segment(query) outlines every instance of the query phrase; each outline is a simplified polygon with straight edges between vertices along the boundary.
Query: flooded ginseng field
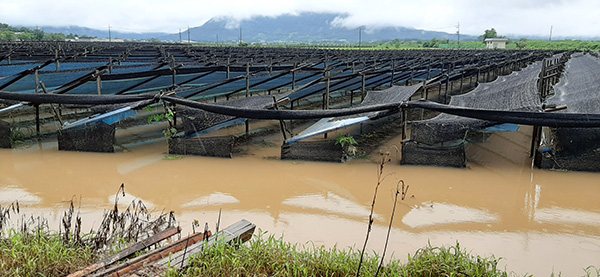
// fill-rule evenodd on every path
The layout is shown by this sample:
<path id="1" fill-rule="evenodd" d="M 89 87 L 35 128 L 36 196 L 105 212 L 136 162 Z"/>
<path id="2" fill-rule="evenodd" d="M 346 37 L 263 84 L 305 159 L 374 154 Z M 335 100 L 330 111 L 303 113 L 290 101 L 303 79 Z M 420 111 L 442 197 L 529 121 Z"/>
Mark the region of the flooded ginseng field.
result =
<path id="1" fill-rule="evenodd" d="M 367 220 L 377 178 L 377 154 L 345 164 L 279 160 L 281 136 L 271 135 L 242 147 L 247 154 L 228 159 L 189 156 L 167 158 L 165 141 L 129 147 L 127 151 L 108 154 L 58 151 L 56 142 L 23 145 L 15 149 L 0 149 L 0 205 L 6 205 L 17 199 L 21 205 L 21 213 L 48 217 L 51 227 L 56 227 L 70 200 L 74 199 L 82 214 L 84 231 L 99 225 L 104 211 L 112 207 L 119 185 L 125 184 L 126 196 L 118 201 L 123 205 L 140 198 L 155 213 L 173 210 L 185 232 L 191 232 L 192 221 L 208 222 L 213 231 L 221 209 L 221 226 L 226 226 L 243 218 L 255 223 L 264 232 L 284 237 L 287 241 L 320 245 L 344 247 L 362 245 L 367 227 Z M 385 165 L 384 174 L 389 174 L 380 187 L 375 208 L 375 226 L 369 242 L 370 249 L 381 253 L 392 210 L 396 183 L 401 180 L 410 186 L 405 200 L 399 202 L 394 218 L 388 250 L 394 257 L 404 261 L 419 248 L 428 245 L 459 245 L 478 255 L 502 257 L 500 267 L 521 275 L 527 273 L 544 276 L 559 272 L 566 276 L 581 276 L 588 265 L 600 267 L 600 175 L 595 173 L 541 171 L 532 167 L 528 156 L 531 128 L 522 127 L 519 132 L 494 134 L 481 143 L 470 143 L 467 148 L 469 167 L 465 169 L 405 166 L 398 165 L 398 151 L 391 150 L 392 162 Z M 399 137 L 387 143 L 385 147 L 392 149 L 401 142 Z"/>

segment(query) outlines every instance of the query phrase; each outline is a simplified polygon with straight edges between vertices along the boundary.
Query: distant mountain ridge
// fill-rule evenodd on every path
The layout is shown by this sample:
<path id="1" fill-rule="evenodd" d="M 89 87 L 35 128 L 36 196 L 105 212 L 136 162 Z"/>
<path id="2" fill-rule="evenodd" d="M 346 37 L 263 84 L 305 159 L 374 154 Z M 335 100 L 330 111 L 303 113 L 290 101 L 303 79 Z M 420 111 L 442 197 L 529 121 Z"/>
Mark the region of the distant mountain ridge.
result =
<path id="1" fill-rule="evenodd" d="M 153 33 L 144 33 L 122 32 L 111 30 L 111 38 L 117 38 L 135 40 L 148 40 L 154 38 L 162 40 L 175 42 L 188 40 L 200 42 L 238 43 L 241 35 L 242 42 L 253 43 L 343 43 L 356 44 L 360 41 L 364 43 L 394 40 L 420 40 L 443 39 L 456 40 L 457 35 L 443 32 L 421 30 L 404 27 L 393 27 L 373 28 L 366 26 L 359 28 L 349 29 L 337 23 L 348 15 L 341 14 L 304 12 L 297 14 L 284 14 L 276 17 L 262 16 L 256 16 L 249 19 L 239 20 L 229 17 L 217 17 L 208 21 L 201 26 L 185 30 L 180 33 L 170 34 L 157 32 Z M 104 30 L 76 26 L 58 27 L 43 26 L 39 28 L 45 32 L 83 35 L 101 38 L 108 38 L 109 34 L 108 27 Z M 461 41 L 477 40 L 477 36 L 461 35 Z"/>
<path id="2" fill-rule="evenodd" d="M 50 26 L 41 26 L 40 29 L 47 33 L 61 33 L 66 35 L 71 34 L 75 34 L 81 36 L 87 36 L 101 38 L 109 38 L 109 33 L 108 27 L 104 30 L 94 29 L 86 27 L 76 26 L 64 26 L 60 27 Z M 159 32 L 153 33 L 145 33 L 123 32 L 112 30 L 111 29 L 110 34 L 111 38 L 117 39 L 140 40 L 144 40 L 158 37 L 168 35 L 168 33 L 163 33 Z"/>
<path id="3" fill-rule="evenodd" d="M 372 42 L 392 40 L 396 39 L 403 40 L 411 39 L 416 40 L 447 39 L 456 40 L 456 34 L 422 30 L 412 28 L 400 27 L 371 28 L 367 26 L 351 29 L 335 24 L 342 18 L 347 16 L 343 14 L 317 13 L 306 12 L 297 15 L 289 14 L 284 14 L 276 17 L 258 16 L 245 20 L 237 21 L 233 18 L 223 17 L 213 18 L 201 26 L 189 29 L 189 36 L 192 41 L 207 42 L 239 42 L 241 36 L 242 42 L 255 43 L 263 42 L 272 43 L 349 43 L 354 44 L 359 43 L 359 37 L 362 42 Z M 179 34 L 157 37 L 162 40 L 179 41 Z M 461 40 L 477 40 L 476 36 L 461 35 Z M 187 31 L 181 37 L 184 42 L 188 39 Z"/>

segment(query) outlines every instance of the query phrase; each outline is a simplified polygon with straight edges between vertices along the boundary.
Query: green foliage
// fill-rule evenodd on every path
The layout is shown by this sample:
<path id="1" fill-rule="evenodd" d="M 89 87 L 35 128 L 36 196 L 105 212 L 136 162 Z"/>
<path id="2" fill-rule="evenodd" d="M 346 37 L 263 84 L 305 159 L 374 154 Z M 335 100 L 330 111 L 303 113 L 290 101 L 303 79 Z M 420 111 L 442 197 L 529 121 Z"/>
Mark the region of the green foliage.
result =
<path id="1" fill-rule="evenodd" d="M 43 30 L 37 29 L 35 30 L 32 31 L 32 32 L 34 40 L 38 40 L 38 41 L 43 39 L 44 38 L 44 34 L 45 34 Z"/>
<path id="2" fill-rule="evenodd" d="M 166 119 L 169 123 L 169 127 L 162 131 L 163 135 L 168 139 L 172 137 L 178 132 L 176 128 L 173 127 L 173 123 L 175 119 L 175 111 L 171 110 L 170 108 L 166 108 L 166 112 L 163 114 L 153 114 L 149 115 L 148 119 L 148 123 L 159 122 L 160 122 Z M 153 111 L 151 107 L 145 107 L 144 109 L 150 112 L 152 112 Z"/>
<path id="3" fill-rule="evenodd" d="M 43 36 L 43 40 L 48 41 L 64 41 L 66 40 L 66 36 L 64 34 L 58 33 L 45 33 Z"/>
<path id="4" fill-rule="evenodd" d="M 345 134 L 340 134 L 336 139 L 335 144 L 341 146 L 343 150 L 343 161 L 347 161 L 353 158 L 357 155 L 358 151 L 357 146 L 358 143 L 356 141 L 352 136 Z"/>
<path id="5" fill-rule="evenodd" d="M 13 41 L 17 40 L 24 41 L 30 41 L 34 40 L 41 41 L 39 40 L 60 41 L 64 41 L 68 37 L 63 34 L 59 33 L 46 33 L 40 29 L 36 29 L 32 30 L 28 28 L 24 27 L 17 28 L 4 23 L 0 23 L 0 41 Z"/>
<path id="6" fill-rule="evenodd" d="M 9 31 L 0 31 L 0 41 L 13 41 L 17 38 L 16 37 L 14 33 L 15 32 Z"/>
<path id="7" fill-rule="evenodd" d="M 519 41 L 515 42 L 516 48 L 520 50 L 525 49 L 527 46 L 527 39 L 523 38 L 522 37 Z"/>
<path id="8" fill-rule="evenodd" d="M 440 44 L 448 44 L 449 42 L 449 40 L 447 39 L 443 40 L 439 40 L 434 38 L 430 41 L 426 42 L 423 42 L 423 47 L 426 48 L 439 48 L 440 46 Z"/>
<path id="9" fill-rule="evenodd" d="M 260 232 L 246 244 L 240 246 L 218 243 L 206 251 L 190 258 L 190 265 L 185 272 L 170 271 L 166 276 L 355 276 L 361 252 L 353 248 L 346 249 L 317 247 L 312 244 L 305 245 L 293 244 L 286 242 L 281 238 L 277 239 L 273 236 L 265 237 L 264 233 Z M 506 273 L 497 269 L 498 260 L 493 257 L 485 258 L 470 255 L 457 244 L 455 247 L 441 248 L 428 246 L 419 250 L 412 256 L 407 264 L 403 265 L 398 260 L 393 260 L 382 267 L 379 276 L 507 276 Z M 375 253 L 364 257 L 360 276 L 374 276 L 379 264 L 380 257 Z"/>
<path id="10" fill-rule="evenodd" d="M 353 136 L 351 136 L 346 134 L 342 134 L 336 138 L 336 144 L 340 145 L 344 148 L 346 148 L 352 146 L 356 146 L 357 144 L 357 143 Z"/>
<path id="11" fill-rule="evenodd" d="M 57 234 L 47 234 L 43 233 L 31 234 L 24 234 L 10 229 L 7 238 L 0 238 L 0 276 L 64 276 L 97 260 L 98 258 L 91 249 L 85 246 L 74 244 L 68 244 Z"/>
<path id="12" fill-rule="evenodd" d="M 448 248 L 427 246 L 418 250 L 412 257 L 409 254 L 409 260 L 407 264 L 402 267 L 400 275 L 403 276 L 508 276 L 506 272 L 499 270 L 497 267 L 499 259 L 494 258 L 494 256 L 486 258 L 478 256 L 473 256 L 462 249 L 457 241 L 456 245 Z"/>
<path id="13" fill-rule="evenodd" d="M 358 267 L 359 252 L 353 249 L 342 250 L 335 247 L 328 249 L 322 246 L 318 247 L 311 244 L 305 245 L 292 244 L 284 241 L 282 237 L 278 239 L 273 236 L 265 238 L 264 233 L 260 232 L 248 243 L 240 246 L 231 245 L 220 242 L 190 259 L 190 265 L 185 272 L 180 273 L 173 271 L 169 272 L 166 276 L 345 276 L 354 275 L 357 265 Z M 379 257 L 375 255 L 370 255 L 363 265 L 365 276 L 373 276 L 378 266 Z M 398 270 L 398 262 L 394 262 L 383 268 L 383 275 L 391 275 Z"/>
<path id="14" fill-rule="evenodd" d="M 479 36 L 479 40 L 482 41 L 483 41 L 488 38 L 496 38 L 498 37 L 497 32 L 494 28 L 490 28 L 492 29 L 487 29 L 485 30 L 483 35 Z"/>
<path id="15" fill-rule="evenodd" d="M 245 42 L 241 42 L 237 45 L 240 47 L 245 47 L 249 46 L 249 44 Z"/>

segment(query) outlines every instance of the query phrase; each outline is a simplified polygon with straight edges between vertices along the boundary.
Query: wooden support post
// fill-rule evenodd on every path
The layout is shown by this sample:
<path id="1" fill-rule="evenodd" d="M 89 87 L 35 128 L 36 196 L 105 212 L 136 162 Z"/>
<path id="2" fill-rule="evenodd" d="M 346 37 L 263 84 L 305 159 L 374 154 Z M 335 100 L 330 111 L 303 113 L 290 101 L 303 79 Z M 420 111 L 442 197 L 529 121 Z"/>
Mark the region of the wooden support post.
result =
<path id="1" fill-rule="evenodd" d="M 541 132 L 542 128 L 541 126 L 533 126 L 532 140 L 530 152 L 530 157 L 535 157 L 535 152 L 536 152 L 539 145 L 540 140 L 541 136 Z"/>
<path id="2" fill-rule="evenodd" d="M 96 75 L 97 91 L 98 95 L 101 95 L 101 75 L 100 75 L 98 70 L 97 69 L 95 75 Z"/>
<path id="3" fill-rule="evenodd" d="M 176 79 L 176 74 L 177 76 L 176 72 L 177 70 L 178 69 L 174 68 L 172 70 L 172 86 L 173 88 L 176 87 L 177 84 Z"/>
<path id="4" fill-rule="evenodd" d="M 250 93 L 250 65 L 251 64 L 247 63 L 246 70 L 246 91 L 245 96 L 248 97 Z"/>
<path id="5" fill-rule="evenodd" d="M 325 74 L 326 76 L 326 88 L 324 102 L 324 109 L 328 110 L 330 105 L 329 101 L 330 95 L 330 72 L 328 71 L 327 70 Z"/>
<path id="6" fill-rule="evenodd" d="M 362 79 L 361 92 L 361 102 L 363 101 L 366 95 L 366 77 L 364 73 L 360 74 L 362 75 Z"/>
<path id="7" fill-rule="evenodd" d="M 294 63 L 294 67 L 292 73 L 292 90 L 295 90 L 296 88 L 296 73 L 297 63 Z"/>
<path id="8" fill-rule="evenodd" d="M 463 85 L 464 71 L 461 70 L 461 74 L 460 85 L 460 94 L 464 93 L 463 92 Z"/>
<path id="9" fill-rule="evenodd" d="M 431 67 L 432 66 L 428 65 L 427 70 L 427 76 L 426 80 L 429 80 L 430 78 L 431 71 Z"/>
<path id="10" fill-rule="evenodd" d="M 226 74 L 227 80 L 231 79 L 230 78 L 230 58 L 227 59 Z"/>
<path id="11" fill-rule="evenodd" d="M 37 104 L 35 105 L 36 119 L 36 133 L 39 138 L 40 135 L 40 113 L 39 104 Z"/>
<path id="12" fill-rule="evenodd" d="M 59 71 L 60 65 L 60 63 L 58 59 L 58 49 L 55 49 L 55 59 L 56 67 L 56 71 Z"/>
<path id="13" fill-rule="evenodd" d="M 421 94 L 421 100 L 426 100 L 428 97 L 428 91 L 426 87 L 425 86 Z M 421 109 L 420 112 L 420 119 L 423 120 L 424 118 L 424 109 Z"/>
<path id="14" fill-rule="evenodd" d="M 39 91 L 39 69 L 36 68 L 35 73 L 35 85 L 36 83 L 35 89 L 35 93 L 38 93 Z"/>
<path id="15" fill-rule="evenodd" d="M 245 122 L 245 133 L 247 137 L 249 134 L 249 120 L 248 118 Z"/>
<path id="16" fill-rule="evenodd" d="M 406 108 L 402 108 L 402 141 L 406 140 L 407 136 L 407 122 L 408 112 Z"/>
<path id="17" fill-rule="evenodd" d="M 395 71 L 395 62 L 396 61 L 392 60 L 391 72 L 391 76 L 390 87 L 393 87 L 394 83 Z"/>
<path id="18" fill-rule="evenodd" d="M 447 79 L 446 84 L 444 98 L 444 104 L 447 104 L 448 102 L 447 98 L 449 90 L 448 80 Z M 451 92 L 453 84 L 454 83 L 450 82 L 450 92 Z"/>

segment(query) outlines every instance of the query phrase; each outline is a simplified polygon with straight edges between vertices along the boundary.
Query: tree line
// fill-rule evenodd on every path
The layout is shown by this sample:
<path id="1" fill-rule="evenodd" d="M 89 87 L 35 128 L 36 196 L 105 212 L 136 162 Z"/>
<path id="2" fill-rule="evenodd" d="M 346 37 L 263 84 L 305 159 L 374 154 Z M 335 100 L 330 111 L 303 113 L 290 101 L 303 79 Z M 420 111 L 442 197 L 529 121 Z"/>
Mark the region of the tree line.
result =
<path id="1" fill-rule="evenodd" d="M 40 29 L 32 29 L 25 27 L 14 27 L 9 25 L 5 23 L 0 23 L 0 41 L 65 41 L 66 39 L 85 38 L 93 38 L 86 36 L 80 36 L 75 34 L 71 34 L 67 35 L 60 33 L 47 33 Z"/>

